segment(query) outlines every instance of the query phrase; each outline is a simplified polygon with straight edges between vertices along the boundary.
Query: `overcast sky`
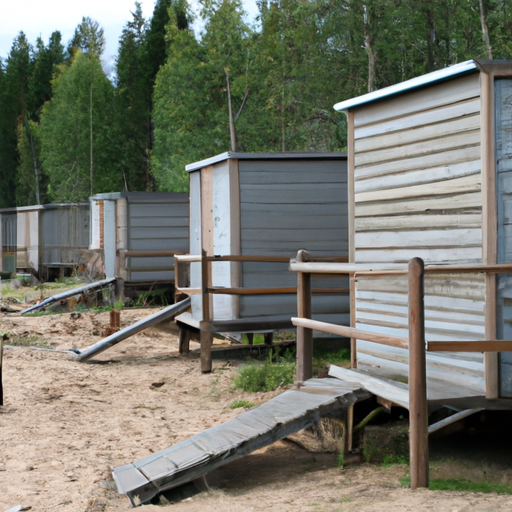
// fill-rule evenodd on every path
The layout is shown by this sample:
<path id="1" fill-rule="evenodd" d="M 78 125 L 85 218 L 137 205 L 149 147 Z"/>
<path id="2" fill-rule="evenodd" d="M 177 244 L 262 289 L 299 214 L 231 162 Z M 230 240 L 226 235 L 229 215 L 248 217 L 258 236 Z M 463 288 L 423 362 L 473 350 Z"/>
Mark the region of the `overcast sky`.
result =
<path id="1" fill-rule="evenodd" d="M 37 37 L 41 37 L 46 45 L 52 32 L 58 29 L 61 33 L 64 46 L 69 42 L 77 25 L 81 22 L 83 16 L 88 16 L 99 23 L 104 30 L 106 41 L 106 48 L 103 58 L 105 67 L 109 67 L 117 51 L 119 38 L 124 26 L 131 18 L 130 11 L 134 10 L 135 0 L 0 0 L 1 5 L 0 28 L 0 57 L 5 59 L 9 54 L 14 38 L 22 31 L 26 34 L 29 42 L 35 44 Z M 145 19 L 151 17 L 156 0 L 140 0 Z M 253 19 L 257 11 L 255 0 L 243 0 L 245 10 L 249 12 L 249 20 Z M 193 0 L 192 5 L 197 6 L 199 1 Z"/>

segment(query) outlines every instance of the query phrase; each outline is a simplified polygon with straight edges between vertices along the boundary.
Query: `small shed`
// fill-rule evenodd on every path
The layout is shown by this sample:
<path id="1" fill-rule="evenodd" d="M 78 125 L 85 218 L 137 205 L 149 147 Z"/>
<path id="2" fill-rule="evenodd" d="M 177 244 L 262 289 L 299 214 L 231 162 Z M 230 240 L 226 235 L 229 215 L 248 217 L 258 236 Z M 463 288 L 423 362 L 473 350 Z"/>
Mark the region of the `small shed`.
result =
<path id="1" fill-rule="evenodd" d="M 16 271 L 16 241 L 17 221 L 16 208 L 0 209 L 0 272 L 7 274 L 14 274 Z"/>
<path id="2" fill-rule="evenodd" d="M 348 121 L 349 262 L 366 264 L 402 264 L 414 257 L 420 257 L 428 264 L 454 265 L 473 264 L 489 265 L 512 262 L 512 61 L 471 60 L 390 87 L 339 103 L 334 108 L 347 113 Z M 458 341 L 512 339 L 512 276 L 480 273 L 460 273 L 455 266 L 453 274 L 428 274 L 425 283 L 425 325 L 427 341 Z M 463 386 L 471 393 L 489 398 L 512 397 L 512 352 L 458 353 L 427 353 L 427 373 L 430 378 Z M 407 337 L 407 281 L 396 277 L 357 277 L 352 325 L 365 330 Z M 357 366 L 389 375 L 408 375 L 407 350 L 357 340 Z"/>
<path id="3" fill-rule="evenodd" d="M 234 294 L 213 295 L 209 314 L 213 332 L 238 332 L 272 331 L 276 329 L 292 328 L 291 319 L 297 311 L 296 276 L 288 271 L 289 260 L 300 248 L 307 247 L 315 255 L 346 262 L 348 256 L 346 153 L 246 153 L 228 152 L 186 166 L 190 176 L 190 254 L 200 256 L 203 251 L 206 256 L 239 257 L 231 260 L 212 262 L 208 285 L 219 290 L 223 288 L 234 289 Z M 324 279 L 318 279 L 313 284 L 316 292 L 313 303 L 313 313 L 316 318 L 349 324 L 349 297 L 346 279 L 340 278 L 335 289 L 328 289 L 332 284 Z M 182 314 L 177 319 L 182 328 L 199 328 L 203 317 L 203 294 L 193 295 L 191 313 Z M 202 286 L 201 262 L 190 264 L 190 288 L 197 290 Z"/>
<path id="4" fill-rule="evenodd" d="M 83 251 L 87 250 L 89 237 L 89 203 L 65 203 L 28 206 L 17 208 L 16 238 L 17 242 L 17 270 L 32 273 L 44 280 L 49 280 L 59 275 L 67 269 L 71 269 L 80 263 L 84 263 Z"/>
<path id="5" fill-rule="evenodd" d="M 140 192 L 119 192 L 98 194 L 90 198 L 91 232 L 90 249 L 99 251 L 103 261 L 106 277 L 121 277 L 127 284 L 150 285 L 157 283 L 174 283 L 174 254 L 188 252 L 189 210 L 188 193 Z"/>

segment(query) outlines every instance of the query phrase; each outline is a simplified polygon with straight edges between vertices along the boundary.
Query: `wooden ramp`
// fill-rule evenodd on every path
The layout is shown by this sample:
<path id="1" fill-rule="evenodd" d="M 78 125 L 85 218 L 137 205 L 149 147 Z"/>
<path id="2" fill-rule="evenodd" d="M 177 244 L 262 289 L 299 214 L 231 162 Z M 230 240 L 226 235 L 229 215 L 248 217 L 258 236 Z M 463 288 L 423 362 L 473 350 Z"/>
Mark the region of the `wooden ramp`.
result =
<path id="1" fill-rule="evenodd" d="M 322 417 L 334 413 L 370 396 L 359 384 L 341 381 L 337 379 L 310 379 L 297 388 L 286 391 L 277 397 L 225 423 L 209 429 L 185 441 L 166 449 L 143 458 L 133 463 L 115 468 L 112 473 L 119 492 L 127 495 L 134 506 L 148 501 L 162 491 L 190 482 L 218 467 L 241 458 L 256 450 L 312 425 Z"/>

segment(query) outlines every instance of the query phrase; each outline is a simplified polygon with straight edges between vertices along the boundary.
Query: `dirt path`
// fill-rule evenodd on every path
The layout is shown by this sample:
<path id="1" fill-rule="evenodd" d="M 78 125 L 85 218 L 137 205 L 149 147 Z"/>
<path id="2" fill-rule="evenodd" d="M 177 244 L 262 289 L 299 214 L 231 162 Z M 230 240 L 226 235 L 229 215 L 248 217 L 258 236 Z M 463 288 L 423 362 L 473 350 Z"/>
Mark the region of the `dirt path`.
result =
<path id="1" fill-rule="evenodd" d="M 4 406 L 0 408 L 0 512 L 19 504 L 31 506 L 33 511 L 84 512 L 129 510 L 128 498 L 118 495 L 113 486 L 111 469 L 167 447 L 207 428 L 228 420 L 242 411 L 228 407 L 238 398 L 261 403 L 276 393 L 248 394 L 231 390 L 231 379 L 236 369 L 236 362 L 214 361 L 214 374 L 200 375 L 198 356 L 180 357 L 177 352 L 176 329 L 170 324 L 164 329 L 152 328 L 121 343 L 97 357 L 95 364 L 80 364 L 68 353 L 7 346 L 4 350 Z M 195 512 L 214 511 L 384 511 L 512 511 L 512 497 L 492 494 L 415 491 L 399 487 L 399 478 L 406 470 L 402 465 L 385 468 L 356 463 L 338 470 L 336 456 L 309 453 L 288 442 L 280 442 L 208 475 L 208 484 L 212 489 L 169 506 L 174 510 Z M 98 341 L 108 322 L 108 314 L 81 313 L 38 317 L 0 316 L 0 331 L 14 337 L 45 340 L 59 350 L 82 349 Z M 122 312 L 123 326 L 152 313 L 145 309 Z M 163 509 L 150 504 L 140 509 L 149 512 Z"/>

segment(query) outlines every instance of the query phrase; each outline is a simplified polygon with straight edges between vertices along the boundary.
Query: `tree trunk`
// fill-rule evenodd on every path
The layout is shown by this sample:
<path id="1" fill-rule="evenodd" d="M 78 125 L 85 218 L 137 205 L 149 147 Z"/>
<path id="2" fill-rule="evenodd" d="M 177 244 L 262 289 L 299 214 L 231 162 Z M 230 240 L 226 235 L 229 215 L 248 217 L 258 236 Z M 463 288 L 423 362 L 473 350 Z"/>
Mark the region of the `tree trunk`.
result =
<path id="1" fill-rule="evenodd" d="M 225 71 L 227 87 L 228 103 L 229 122 L 230 132 L 231 151 L 236 152 L 236 136 L 235 127 L 232 109 L 232 103 L 230 87 L 230 79 L 228 70 L 225 67 L 224 71 Z"/>
<path id="2" fill-rule="evenodd" d="M 93 94 L 93 85 L 91 81 L 90 92 L 90 195 L 93 196 L 93 108 L 92 104 Z"/>
<path id="3" fill-rule="evenodd" d="M 490 41 L 486 17 L 483 4 L 483 0 L 479 0 L 479 4 L 480 16 L 482 32 L 482 38 L 485 44 L 486 48 L 487 58 L 492 60 L 492 47 Z"/>
<path id="4" fill-rule="evenodd" d="M 373 48 L 373 39 L 371 36 L 370 23 L 368 9 L 367 5 L 363 3 L 364 19 L 364 47 L 366 52 L 368 56 L 368 92 L 374 91 L 375 87 L 375 72 L 376 56 L 375 52 Z"/>
<path id="5" fill-rule="evenodd" d="M 36 189 L 35 188 L 36 196 L 36 201 L 39 206 L 41 204 L 40 187 L 40 174 L 34 142 L 32 134 L 30 128 L 28 120 L 26 122 L 26 127 L 27 133 L 30 143 L 33 160 L 33 164 L 34 168 Z"/>

